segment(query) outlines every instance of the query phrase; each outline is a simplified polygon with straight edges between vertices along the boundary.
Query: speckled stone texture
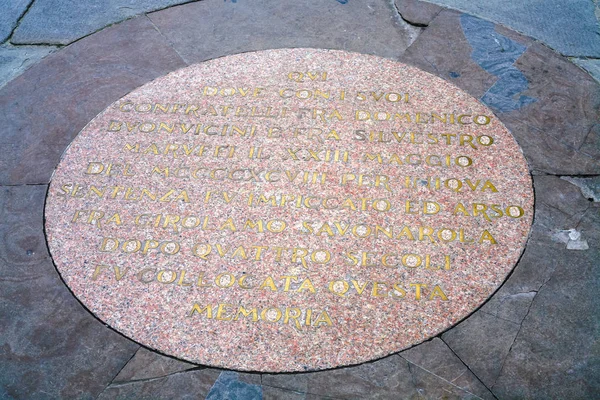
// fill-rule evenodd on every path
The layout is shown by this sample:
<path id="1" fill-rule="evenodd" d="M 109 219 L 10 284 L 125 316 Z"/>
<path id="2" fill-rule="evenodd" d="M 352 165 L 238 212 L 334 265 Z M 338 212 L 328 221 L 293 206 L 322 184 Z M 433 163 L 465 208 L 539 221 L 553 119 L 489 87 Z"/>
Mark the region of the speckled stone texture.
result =
<path id="1" fill-rule="evenodd" d="M 47 184 L 53 171 L 66 147 L 82 128 L 111 102 L 152 79 L 186 65 L 145 16 L 115 26 L 92 36 L 83 39 L 35 65 L 22 75 L 0 89 L 0 123 L 4 128 L 0 141 L 0 146 L 5 150 L 0 157 L 0 184 L 7 185 L 36 184 Z M 145 38 L 138 43 L 131 42 L 131 37 Z"/>
<path id="2" fill-rule="evenodd" d="M 94 119 L 72 143 L 52 178 L 46 209 L 46 229 L 51 253 L 64 280 L 86 307 L 119 332 L 161 352 L 199 363 L 242 370 L 301 371 L 355 364 L 396 352 L 442 332 L 471 313 L 501 285 L 522 252 L 533 216 L 533 194 L 526 162 L 512 136 L 488 108 L 457 88 L 416 68 L 381 58 L 338 51 L 299 49 L 284 49 L 231 56 L 196 65 L 159 78 L 119 100 Z"/>

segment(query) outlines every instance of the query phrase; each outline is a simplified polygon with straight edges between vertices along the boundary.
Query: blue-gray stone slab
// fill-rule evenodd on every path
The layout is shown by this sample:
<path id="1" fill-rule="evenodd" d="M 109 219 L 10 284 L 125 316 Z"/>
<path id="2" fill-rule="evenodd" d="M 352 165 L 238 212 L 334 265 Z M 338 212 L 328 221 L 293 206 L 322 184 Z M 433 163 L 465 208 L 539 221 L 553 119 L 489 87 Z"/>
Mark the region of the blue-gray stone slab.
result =
<path id="1" fill-rule="evenodd" d="M 240 380 L 238 372 L 228 371 L 223 371 L 211 389 L 205 400 L 245 399 L 250 400 L 262 400 L 262 387 L 257 385 L 251 384 Z"/>
<path id="2" fill-rule="evenodd" d="M 493 23 L 463 13 L 460 19 L 462 31 L 472 47 L 471 58 L 482 68 L 491 74 L 499 78 L 481 98 L 485 104 L 497 111 L 508 112 L 521 108 L 537 100 L 522 94 L 528 87 L 528 81 L 520 70 L 513 65 L 526 50 L 525 46 L 497 32 Z"/>
<path id="3" fill-rule="evenodd" d="M 19 19 L 33 0 L 0 0 L 0 43 L 2 43 L 8 39 L 12 31 L 17 25 Z M 0 65 L 2 65 L 1 61 Z"/>
<path id="4" fill-rule="evenodd" d="M 507 26 L 544 42 L 563 55 L 583 57 L 600 57 L 600 29 L 599 22 L 595 14 L 595 4 L 590 0 L 523 0 L 517 1 L 495 0 L 427 0 L 433 3 L 463 11 Z"/>
<path id="5" fill-rule="evenodd" d="M 573 58 L 570 60 L 585 70 L 600 83 L 600 60 L 596 59 Z"/>
<path id="6" fill-rule="evenodd" d="M 18 46 L 2 45 L 0 48 L 0 88 L 2 87 L 11 80 L 25 71 L 25 70 L 56 49 L 56 47 L 50 46 Z"/>
<path id="7" fill-rule="evenodd" d="M 67 44 L 101 29 L 107 26 L 146 12 L 153 11 L 174 5 L 188 2 L 184 0 L 90 0 L 86 1 L 68 0 L 36 0 L 22 20 L 18 27 L 15 31 L 11 40 L 12 44 Z"/>

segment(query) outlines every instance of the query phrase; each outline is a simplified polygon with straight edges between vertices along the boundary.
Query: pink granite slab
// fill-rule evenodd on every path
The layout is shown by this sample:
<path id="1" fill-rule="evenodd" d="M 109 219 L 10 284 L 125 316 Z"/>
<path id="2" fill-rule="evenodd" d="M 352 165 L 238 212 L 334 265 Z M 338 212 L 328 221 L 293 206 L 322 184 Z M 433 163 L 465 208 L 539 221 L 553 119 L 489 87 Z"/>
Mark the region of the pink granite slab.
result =
<path id="1" fill-rule="evenodd" d="M 510 133 L 487 107 L 449 83 L 412 67 L 382 58 L 339 51 L 304 49 L 282 49 L 228 56 L 179 70 L 141 87 L 113 104 L 88 124 L 70 146 L 53 175 L 46 206 L 46 231 L 52 256 L 67 286 L 97 317 L 125 335 L 153 349 L 197 363 L 242 370 L 271 371 L 304 371 L 354 364 L 391 354 L 434 336 L 466 317 L 498 288 L 515 265 L 526 243 L 533 215 L 533 189 L 525 159 Z"/>

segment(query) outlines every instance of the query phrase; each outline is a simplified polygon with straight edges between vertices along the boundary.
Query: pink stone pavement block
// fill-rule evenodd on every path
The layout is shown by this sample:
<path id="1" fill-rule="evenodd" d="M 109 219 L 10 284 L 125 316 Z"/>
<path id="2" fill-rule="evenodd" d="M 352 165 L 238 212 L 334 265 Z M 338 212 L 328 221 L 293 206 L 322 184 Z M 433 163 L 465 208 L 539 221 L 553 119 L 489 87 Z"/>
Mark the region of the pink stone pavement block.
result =
<path id="1" fill-rule="evenodd" d="M 298 371 L 330 368 L 373 360 L 422 342 L 459 322 L 483 303 L 502 283 L 518 260 L 529 234 L 533 213 L 532 183 L 525 159 L 510 133 L 487 107 L 453 85 L 415 68 L 382 58 L 339 51 L 304 49 L 282 49 L 229 56 L 182 69 L 147 84 L 114 103 L 87 125 L 67 150 L 53 176 L 46 205 L 46 231 L 51 254 L 65 282 L 88 309 L 119 332 L 151 348 L 196 363 L 241 370 Z"/>

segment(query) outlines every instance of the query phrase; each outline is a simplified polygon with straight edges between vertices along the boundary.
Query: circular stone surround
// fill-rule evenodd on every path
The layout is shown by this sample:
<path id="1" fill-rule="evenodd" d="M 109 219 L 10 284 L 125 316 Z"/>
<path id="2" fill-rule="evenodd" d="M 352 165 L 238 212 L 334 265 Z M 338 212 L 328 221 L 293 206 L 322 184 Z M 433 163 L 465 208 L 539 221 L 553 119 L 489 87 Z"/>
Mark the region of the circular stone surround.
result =
<path id="1" fill-rule="evenodd" d="M 276 372 L 322 369 L 364 362 L 396 352 L 440 333 L 473 312 L 501 285 L 516 263 L 526 242 L 533 217 L 532 183 L 523 154 L 509 132 L 487 107 L 451 84 L 415 68 L 383 58 L 339 51 L 304 49 L 282 49 L 234 55 L 194 65 L 150 82 L 109 106 L 83 129 L 67 150 L 53 176 L 46 204 L 46 232 L 52 257 L 64 281 L 83 304 L 105 323 L 127 336 L 151 348 L 192 362 L 234 369 Z"/>

